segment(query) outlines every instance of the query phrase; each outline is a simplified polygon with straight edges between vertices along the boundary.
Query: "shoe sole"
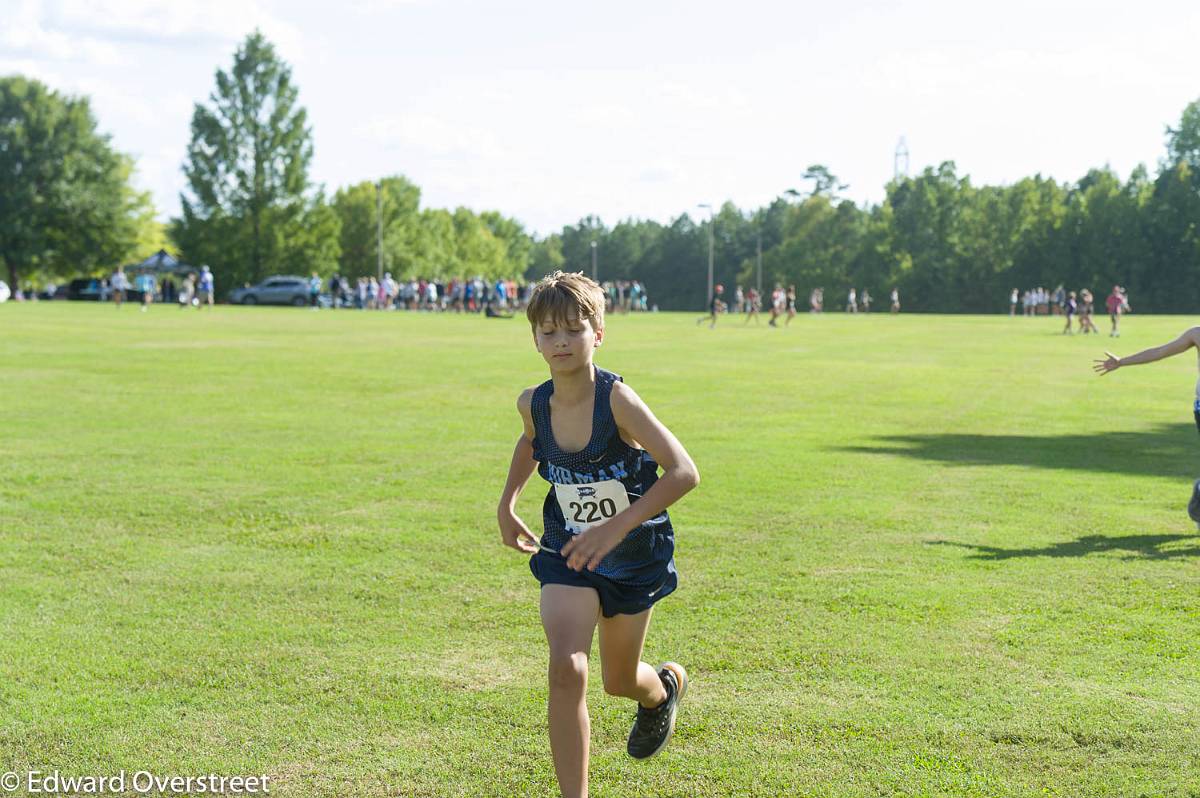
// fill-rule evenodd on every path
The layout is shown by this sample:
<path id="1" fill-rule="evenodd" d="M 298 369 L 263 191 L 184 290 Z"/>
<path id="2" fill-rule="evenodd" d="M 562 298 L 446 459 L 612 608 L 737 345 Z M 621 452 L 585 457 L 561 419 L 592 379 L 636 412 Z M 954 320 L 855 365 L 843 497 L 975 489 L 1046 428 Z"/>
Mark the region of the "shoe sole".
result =
<path id="1" fill-rule="evenodd" d="M 685 668 L 677 663 L 669 661 L 661 664 L 655 671 L 660 672 L 664 669 L 669 669 L 676 677 L 677 692 L 674 704 L 671 711 L 667 733 L 662 743 L 650 753 L 643 757 L 637 757 L 638 760 L 646 760 L 655 756 L 665 748 L 673 736 L 675 722 L 679 704 L 686 695 L 688 684 L 688 678 Z"/>
<path id="2" fill-rule="evenodd" d="M 677 703 L 685 697 L 688 686 L 688 677 L 686 671 L 681 664 L 670 661 L 661 664 L 657 670 L 660 671 L 665 668 L 670 670 L 675 674 L 678 687 Z"/>

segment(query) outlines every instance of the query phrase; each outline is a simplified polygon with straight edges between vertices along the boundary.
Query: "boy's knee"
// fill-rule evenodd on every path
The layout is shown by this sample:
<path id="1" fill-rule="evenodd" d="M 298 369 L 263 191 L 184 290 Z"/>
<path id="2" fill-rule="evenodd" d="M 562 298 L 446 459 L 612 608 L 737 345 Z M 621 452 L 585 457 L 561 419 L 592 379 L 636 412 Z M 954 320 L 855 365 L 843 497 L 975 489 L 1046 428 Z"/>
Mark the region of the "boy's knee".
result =
<path id="1" fill-rule="evenodd" d="M 552 689 L 581 689 L 586 687 L 588 672 L 588 655 L 580 651 L 567 655 L 551 655 L 549 666 L 549 684 Z"/>
<path id="2" fill-rule="evenodd" d="M 603 687 L 606 694 L 615 697 L 630 697 L 635 695 L 637 691 L 637 674 L 636 670 L 630 673 L 614 674 L 604 674 L 603 681 Z"/>

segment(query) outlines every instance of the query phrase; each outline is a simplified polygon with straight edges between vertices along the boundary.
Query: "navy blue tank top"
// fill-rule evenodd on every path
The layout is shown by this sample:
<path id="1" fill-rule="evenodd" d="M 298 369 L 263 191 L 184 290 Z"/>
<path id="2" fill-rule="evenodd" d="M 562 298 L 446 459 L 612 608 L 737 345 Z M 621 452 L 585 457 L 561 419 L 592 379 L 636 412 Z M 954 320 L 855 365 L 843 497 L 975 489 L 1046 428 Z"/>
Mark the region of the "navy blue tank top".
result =
<path id="1" fill-rule="evenodd" d="M 531 407 L 535 431 L 532 447 L 540 476 L 552 485 L 543 504 L 543 549 L 557 554 L 572 536 L 555 492 L 554 484 L 572 485 L 619 479 L 632 505 L 658 480 L 657 464 L 647 451 L 631 447 L 622 440 L 611 410 L 610 397 L 613 384 L 622 377 L 595 366 L 595 391 L 591 438 L 583 450 L 567 453 L 558 448 L 551 427 L 550 397 L 555 389 L 550 379 L 535 389 Z M 673 560 L 674 534 L 668 514 L 664 511 L 634 529 L 602 560 L 595 573 L 617 581 L 640 581 L 644 578 L 656 578 L 665 564 Z"/>

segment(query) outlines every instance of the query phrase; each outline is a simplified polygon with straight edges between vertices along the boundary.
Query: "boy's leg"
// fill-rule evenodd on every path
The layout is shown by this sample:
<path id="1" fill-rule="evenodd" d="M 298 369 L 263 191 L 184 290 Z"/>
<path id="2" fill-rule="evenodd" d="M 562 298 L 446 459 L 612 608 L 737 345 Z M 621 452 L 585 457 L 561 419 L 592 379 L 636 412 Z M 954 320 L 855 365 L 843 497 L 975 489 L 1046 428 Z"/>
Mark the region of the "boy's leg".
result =
<path id="1" fill-rule="evenodd" d="M 564 798 L 588 795 L 587 777 L 590 725 L 586 703 L 588 660 L 593 635 L 599 614 L 599 597 L 595 589 L 547 583 L 541 589 L 541 616 L 549 647 L 548 680 L 549 684 L 548 718 L 551 749 L 560 790 Z"/>
<path id="2" fill-rule="evenodd" d="M 672 737 L 679 703 L 687 689 L 687 676 L 682 666 L 672 662 L 664 663 L 659 672 L 641 660 L 642 649 L 651 614 L 651 609 L 635 615 L 620 614 L 600 620 L 600 646 L 605 692 L 638 700 L 637 714 L 627 742 L 627 754 L 636 759 L 645 759 L 659 753 Z"/>
<path id="3" fill-rule="evenodd" d="M 610 618 L 601 618 L 599 622 L 599 642 L 604 688 L 607 694 L 634 699 L 647 708 L 658 707 L 668 696 L 657 673 L 651 665 L 641 661 L 641 657 L 646 634 L 652 613 L 652 608 L 635 615 L 618 614 Z"/>

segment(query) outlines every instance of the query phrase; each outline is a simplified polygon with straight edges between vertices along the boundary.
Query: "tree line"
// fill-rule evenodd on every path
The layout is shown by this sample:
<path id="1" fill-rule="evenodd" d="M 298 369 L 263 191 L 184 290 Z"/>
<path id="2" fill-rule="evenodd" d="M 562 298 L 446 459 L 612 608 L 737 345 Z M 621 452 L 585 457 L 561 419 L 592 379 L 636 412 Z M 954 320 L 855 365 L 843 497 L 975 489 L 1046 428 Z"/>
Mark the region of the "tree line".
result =
<path id="1" fill-rule="evenodd" d="M 1141 311 L 1188 312 L 1200 306 L 1200 234 L 1200 100 L 1186 106 L 1178 126 L 1166 129 L 1167 149 L 1154 174 L 1141 165 L 1124 182 L 1109 168 L 1097 168 L 1070 184 L 1035 175 L 1004 186 L 974 185 L 951 161 L 890 182 L 881 203 L 859 205 L 838 195 L 845 188 L 825 166 L 810 166 L 799 183 L 762 208 L 743 210 L 728 202 L 706 219 L 684 213 L 666 223 L 629 218 L 610 227 L 592 215 L 540 239 L 498 211 L 422 208 L 419 187 L 400 174 L 339 188 L 331 195 L 309 178 L 314 138 L 289 67 L 258 31 L 239 45 L 230 70 L 217 70 L 213 92 L 193 112 L 180 214 L 164 227 L 155 222 L 150 197 L 131 188 L 132 161 L 98 131 L 86 98 L 64 97 L 20 75 L 0 80 L 0 257 L 13 284 L 23 275 L 42 279 L 99 272 L 147 255 L 168 238 L 187 262 L 212 266 L 224 290 L 277 273 L 374 275 L 382 252 L 383 269 L 398 277 L 538 277 L 556 268 L 591 271 L 594 256 L 601 280 L 640 280 L 662 309 L 695 309 L 707 303 L 707 251 L 712 234 L 716 281 L 729 285 L 795 285 L 803 293 L 817 286 L 836 292 L 855 286 L 881 294 L 896 286 L 907 309 L 944 312 L 993 312 L 1006 309 L 1010 289 L 1059 285 L 1103 291 L 1113 284 L 1125 285 Z"/>

